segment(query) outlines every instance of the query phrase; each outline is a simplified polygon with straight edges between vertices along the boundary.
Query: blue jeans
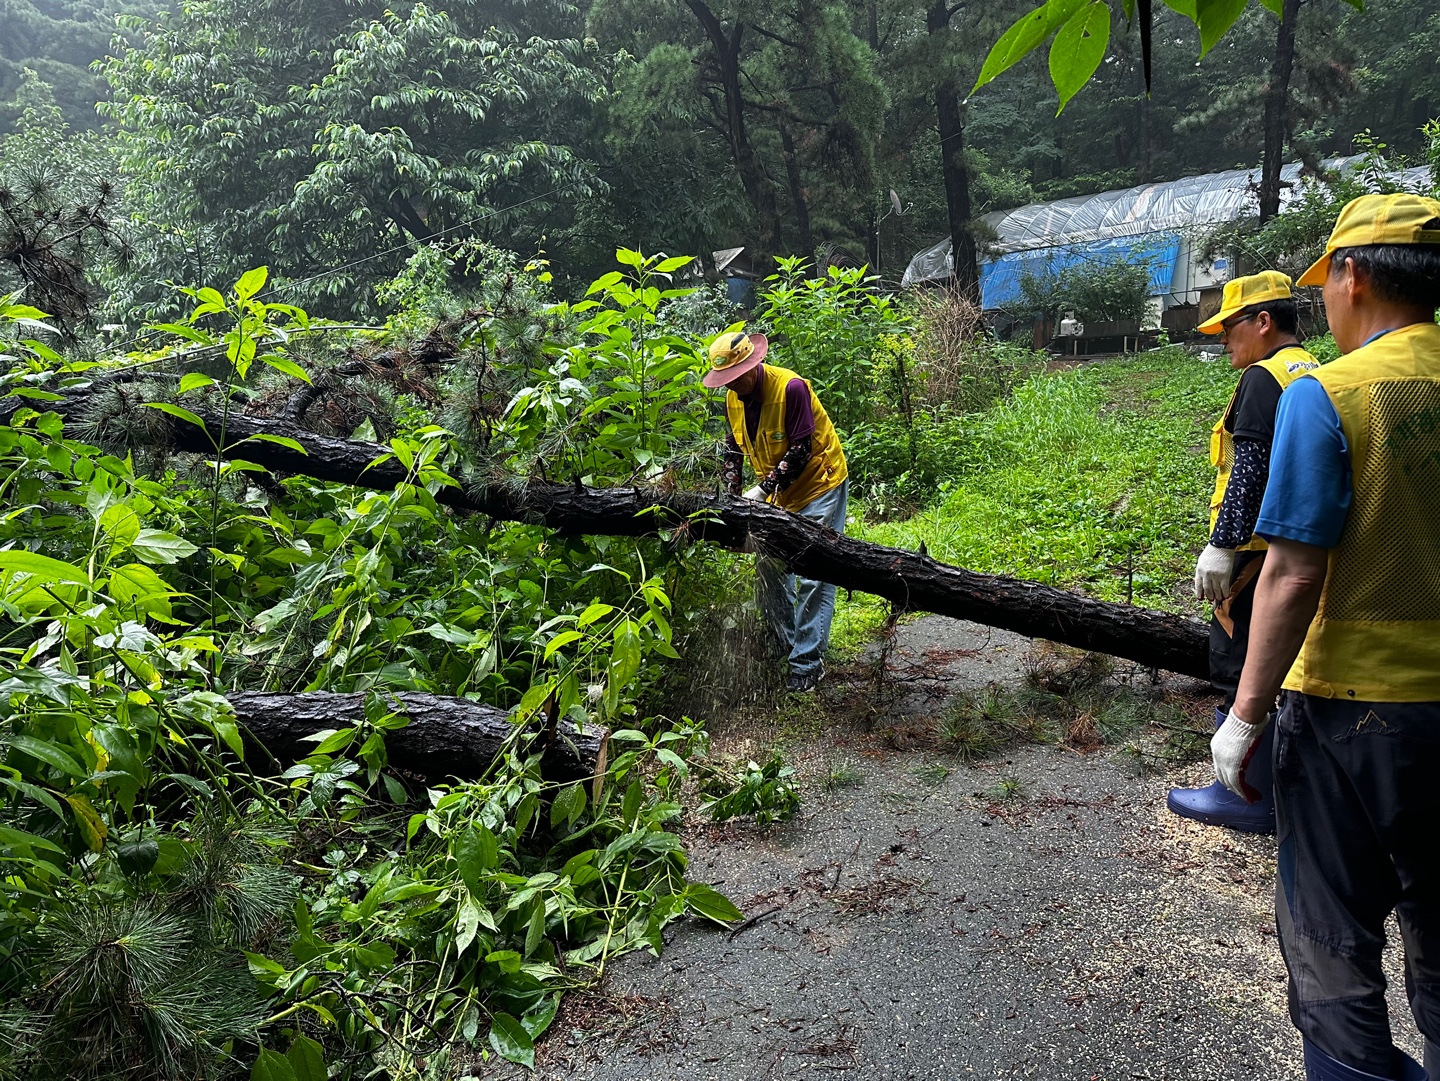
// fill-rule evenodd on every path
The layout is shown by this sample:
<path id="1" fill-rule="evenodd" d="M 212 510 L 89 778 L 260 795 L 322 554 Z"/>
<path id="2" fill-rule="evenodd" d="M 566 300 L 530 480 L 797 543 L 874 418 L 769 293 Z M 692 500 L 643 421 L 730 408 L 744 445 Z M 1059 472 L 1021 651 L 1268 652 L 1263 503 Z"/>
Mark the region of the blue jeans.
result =
<path id="1" fill-rule="evenodd" d="M 820 671 L 828 644 L 834 609 L 836 589 L 833 585 L 799 577 L 789 573 L 783 561 L 762 556 L 757 559 L 757 583 L 758 603 L 773 633 L 788 657 L 791 675 L 808 675 Z M 848 499 L 848 479 L 834 489 L 817 497 L 796 513 L 815 520 L 840 533 L 844 533 Z"/>

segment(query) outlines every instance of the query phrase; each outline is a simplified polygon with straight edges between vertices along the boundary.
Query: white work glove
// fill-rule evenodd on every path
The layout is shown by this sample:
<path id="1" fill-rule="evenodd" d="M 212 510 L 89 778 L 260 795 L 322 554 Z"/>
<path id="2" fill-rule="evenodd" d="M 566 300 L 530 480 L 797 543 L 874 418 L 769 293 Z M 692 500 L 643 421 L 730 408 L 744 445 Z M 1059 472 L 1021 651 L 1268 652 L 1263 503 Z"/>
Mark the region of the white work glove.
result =
<path id="1" fill-rule="evenodd" d="M 1216 777 L 1224 786 L 1252 804 L 1262 798 L 1261 793 L 1245 781 L 1245 773 L 1269 720 L 1268 716 L 1258 723 L 1252 724 L 1240 718 L 1232 708 L 1210 742 Z"/>
<path id="2" fill-rule="evenodd" d="M 756 485 L 742 493 L 742 498 L 762 502 L 768 502 L 768 495 L 760 485 Z"/>
<path id="3" fill-rule="evenodd" d="M 1194 581 L 1196 599 L 1207 600 L 1217 605 L 1223 602 L 1228 594 L 1237 552 L 1207 544 L 1197 560 Z"/>

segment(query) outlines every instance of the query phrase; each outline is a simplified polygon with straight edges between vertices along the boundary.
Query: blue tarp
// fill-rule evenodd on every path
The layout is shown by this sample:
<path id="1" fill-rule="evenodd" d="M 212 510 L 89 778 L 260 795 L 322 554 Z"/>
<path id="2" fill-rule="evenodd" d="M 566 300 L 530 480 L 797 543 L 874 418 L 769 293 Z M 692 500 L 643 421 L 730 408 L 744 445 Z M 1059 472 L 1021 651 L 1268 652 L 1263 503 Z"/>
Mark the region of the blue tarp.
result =
<path id="1" fill-rule="evenodd" d="M 1180 247 L 1179 235 L 1147 234 L 1094 241 L 1058 247 L 1041 248 L 1008 253 L 980 265 L 982 306 L 987 310 L 1009 307 L 1021 300 L 1020 280 L 1025 273 L 1039 277 L 1052 275 L 1065 268 L 1082 264 L 1148 263 L 1151 271 L 1150 296 L 1164 295 L 1170 292 Z"/>

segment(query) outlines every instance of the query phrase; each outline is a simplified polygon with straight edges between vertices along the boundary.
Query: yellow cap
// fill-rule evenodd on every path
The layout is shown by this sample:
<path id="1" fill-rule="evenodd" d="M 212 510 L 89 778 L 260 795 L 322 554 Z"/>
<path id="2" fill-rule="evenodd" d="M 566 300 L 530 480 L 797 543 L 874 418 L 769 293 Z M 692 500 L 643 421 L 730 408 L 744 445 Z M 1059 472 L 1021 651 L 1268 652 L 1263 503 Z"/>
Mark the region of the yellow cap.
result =
<path id="1" fill-rule="evenodd" d="M 714 388 L 724 386 L 761 363 L 768 349 L 768 341 L 764 334 L 755 333 L 746 335 L 743 322 L 717 336 L 707 351 L 712 367 L 701 380 L 706 387 Z"/>
<path id="2" fill-rule="evenodd" d="M 1307 269 L 1298 280 L 1299 285 L 1322 285 L 1327 278 L 1332 254 L 1336 249 L 1372 245 L 1440 244 L 1440 202 L 1410 193 L 1387 195 L 1366 195 L 1353 200 L 1342 209 L 1326 245 L 1325 254 Z"/>
<path id="3" fill-rule="evenodd" d="M 1289 299 L 1293 296 L 1291 279 L 1279 271 L 1264 271 L 1256 274 L 1233 279 L 1225 284 L 1220 311 L 1197 327 L 1200 332 L 1208 334 L 1217 334 L 1222 331 L 1224 322 L 1244 309 L 1261 302 Z"/>

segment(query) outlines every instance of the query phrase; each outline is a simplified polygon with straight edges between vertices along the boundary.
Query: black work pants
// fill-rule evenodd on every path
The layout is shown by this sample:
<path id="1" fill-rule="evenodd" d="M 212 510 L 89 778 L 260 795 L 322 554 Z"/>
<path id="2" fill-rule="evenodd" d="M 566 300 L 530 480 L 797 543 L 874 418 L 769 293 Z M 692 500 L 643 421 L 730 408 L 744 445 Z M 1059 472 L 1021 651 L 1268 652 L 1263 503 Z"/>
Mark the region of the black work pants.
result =
<path id="1" fill-rule="evenodd" d="M 1224 613 L 1231 625 L 1228 630 L 1220 614 L 1212 616 L 1209 638 L 1209 652 L 1211 683 L 1215 690 L 1223 696 L 1222 711 L 1227 714 L 1234 703 L 1247 652 L 1256 581 L 1265 550 L 1238 552 L 1233 567 L 1231 591 L 1224 606 Z M 1243 580 L 1243 585 L 1237 591 L 1234 583 Z M 1248 570 L 1251 564 L 1255 564 L 1254 570 Z"/>
<path id="2" fill-rule="evenodd" d="M 1274 755 L 1278 839 L 1277 922 L 1288 975 L 1291 1020 L 1307 1039 L 1344 1065 L 1383 1077 L 1392 1077 L 1392 1044 L 1381 961 L 1386 916 L 1395 911 L 1404 945 L 1406 989 L 1418 1027 L 1431 1042 L 1440 1043 L 1440 789 L 1440 703 L 1380 703 L 1324 699 L 1286 691 L 1278 719 Z"/>

